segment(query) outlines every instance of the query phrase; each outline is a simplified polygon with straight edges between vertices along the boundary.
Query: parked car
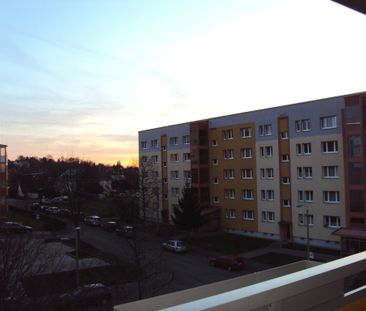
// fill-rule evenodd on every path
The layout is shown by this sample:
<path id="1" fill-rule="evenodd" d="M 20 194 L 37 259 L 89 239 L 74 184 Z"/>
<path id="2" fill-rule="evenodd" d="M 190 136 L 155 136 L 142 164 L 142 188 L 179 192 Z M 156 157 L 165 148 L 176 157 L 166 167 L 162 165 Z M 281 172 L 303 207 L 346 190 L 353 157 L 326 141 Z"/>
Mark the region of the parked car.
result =
<path id="1" fill-rule="evenodd" d="M 117 226 L 117 222 L 113 221 L 106 221 L 101 224 L 101 228 L 107 231 L 114 232 L 116 231 Z"/>
<path id="2" fill-rule="evenodd" d="M 0 224 L 0 232 L 3 233 L 11 234 L 12 233 L 30 233 L 32 232 L 33 228 L 29 226 L 25 226 L 21 224 L 16 222 L 7 221 L 5 222 Z"/>
<path id="3" fill-rule="evenodd" d="M 93 215 L 91 216 L 86 216 L 84 219 L 84 223 L 88 225 L 95 226 L 100 226 L 101 222 L 101 218 L 99 216 Z"/>
<path id="4" fill-rule="evenodd" d="M 220 267 L 226 269 L 230 271 L 233 270 L 237 271 L 245 268 L 245 263 L 244 258 L 234 255 L 222 255 L 224 256 L 210 257 L 209 260 L 210 264 L 214 266 Z"/>
<path id="5" fill-rule="evenodd" d="M 129 238 L 131 238 L 135 236 L 136 232 L 134 227 L 129 225 L 124 225 L 120 226 L 117 226 L 116 231 L 117 235 Z"/>
<path id="6" fill-rule="evenodd" d="M 72 216 L 72 212 L 68 209 L 64 208 L 60 208 L 62 209 L 59 209 L 59 211 L 58 215 L 64 217 L 68 217 Z"/>
<path id="7" fill-rule="evenodd" d="M 112 295 L 111 294 L 111 288 L 107 287 L 101 283 L 96 283 L 92 284 L 88 284 L 77 288 L 71 292 L 63 294 L 58 297 L 58 305 L 62 307 L 67 307 L 76 308 L 98 304 L 104 304 L 110 300 Z"/>
<path id="8" fill-rule="evenodd" d="M 162 243 L 162 247 L 167 250 L 177 253 L 187 252 L 187 249 L 183 241 L 179 240 L 169 240 L 166 242 Z"/>
<path id="9" fill-rule="evenodd" d="M 45 210 L 46 213 L 49 214 L 54 215 L 58 215 L 60 213 L 60 209 L 59 208 L 55 206 L 50 206 L 52 207 L 47 207 Z"/>

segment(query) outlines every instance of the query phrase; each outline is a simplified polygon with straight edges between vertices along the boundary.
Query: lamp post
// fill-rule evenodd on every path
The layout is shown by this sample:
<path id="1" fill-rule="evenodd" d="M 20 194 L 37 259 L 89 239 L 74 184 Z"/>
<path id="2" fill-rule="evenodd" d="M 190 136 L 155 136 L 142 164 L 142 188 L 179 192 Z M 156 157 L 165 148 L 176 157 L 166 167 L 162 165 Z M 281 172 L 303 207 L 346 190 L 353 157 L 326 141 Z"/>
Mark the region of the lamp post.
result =
<path id="1" fill-rule="evenodd" d="M 306 226 L 306 239 L 307 239 L 306 243 L 306 247 L 307 259 L 309 260 L 313 259 L 311 255 L 310 257 L 310 245 L 309 228 L 309 210 L 310 209 L 306 208 L 305 216 Z M 298 208 L 305 207 L 302 205 L 297 205 Z"/>

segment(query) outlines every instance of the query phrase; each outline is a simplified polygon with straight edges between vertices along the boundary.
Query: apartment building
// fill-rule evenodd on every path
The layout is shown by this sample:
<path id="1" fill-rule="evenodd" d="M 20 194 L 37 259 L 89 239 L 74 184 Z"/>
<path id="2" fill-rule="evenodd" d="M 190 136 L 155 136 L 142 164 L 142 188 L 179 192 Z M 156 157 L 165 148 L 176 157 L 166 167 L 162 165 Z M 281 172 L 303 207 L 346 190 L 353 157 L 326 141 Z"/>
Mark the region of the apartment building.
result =
<path id="1" fill-rule="evenodd" d="M 7 149 L 6 151 L 7 146 L 5 145 L 0 144 L 0 216 L 4 215 L 7 211 L 7 206 L 6 202 L 7 190 L 8 192 L 7 183 L 8 176 L 7 167 Z"/>
<path id="2" fill-rule="evenodd" d="M 366 245 L 361 237 L 366 229 L 365 189 L 366 121 L 366 93 L 353 94 L 270 108 L 163 127 L 139 132 L 139 152 L 140 160 L 154 159 L 156 175 L 159 179 L 159 209 L 162 216 L 159 221 L 170 222 L 172 211 L 178 200 L 186 180 L 190 180 L 193 189 L 197 195 L 202 211 L 206 215 L 209 227 L 251 236 L 294 241 L 304 243 L 309 232 L 310 244 L 336 248 L 341 246 L 347 251 L 366 249 Z"/>

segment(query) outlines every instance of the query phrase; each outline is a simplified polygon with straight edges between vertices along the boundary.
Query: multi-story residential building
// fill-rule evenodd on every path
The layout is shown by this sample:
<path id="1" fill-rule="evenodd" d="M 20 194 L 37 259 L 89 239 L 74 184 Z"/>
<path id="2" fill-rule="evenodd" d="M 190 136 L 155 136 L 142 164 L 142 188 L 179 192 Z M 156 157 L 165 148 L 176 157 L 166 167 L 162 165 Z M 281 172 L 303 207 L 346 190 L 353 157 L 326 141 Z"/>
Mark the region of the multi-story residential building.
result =
<path id="1" fill-rule="evenodd" d="M 5 214 L 7 212 L 7 208 L 6 199 L 8 189 L 7 186 L 8 173 L 7 170 L 7 149 L 6 151 L 7 146 L 5 145 L 0 144 L 0 216 Z"/>
<path id="2" fill-rule="evenodd" d="M 177 203 L 186 179 L 190 178 L 192 187 L 196 193 L 203 212 L 207 217 L 212 228 L 219 226 L 224 230 L 251 236 L 305 242 L 309 230 L 310 244 L 338 248 L 342 239 L 343 249 L 366 249 L 366 210 L 365 206 L 366 184 L 366 93 L 358 93 L 225 116 L 148 130 L 139 132 L 139 159 L 153 158 L 161 178 L 159 208 L 166 223 L 170 221 L 173 208 Z"/>

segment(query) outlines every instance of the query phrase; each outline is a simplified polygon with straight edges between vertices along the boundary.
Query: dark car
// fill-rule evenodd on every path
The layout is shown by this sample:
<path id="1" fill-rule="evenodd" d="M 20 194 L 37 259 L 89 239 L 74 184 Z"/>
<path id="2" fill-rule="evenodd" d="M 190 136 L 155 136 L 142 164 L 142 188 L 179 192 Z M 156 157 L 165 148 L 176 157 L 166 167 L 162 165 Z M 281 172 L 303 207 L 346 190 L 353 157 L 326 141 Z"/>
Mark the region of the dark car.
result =
<path id="1" fill-rule="evenodd" d="M 130 238 L 134 237 L 136 233 L 135 228 L 132 226 L 127 225 L 117 226 L 116 231 L 117 235 L 125 237 Z"/>
<path id="2" fill-rule="evenodd" d="M 33 228 L 29 226 L 25 226 L 16 222 L 6 221 L 8 222 L 1 223 L 0 226 L 0 232 L 3 233 L 11 234 L 12 233 L 31 233 Z"/>
<path id="3" fill-rule="evenodd" d="M 220 267 L 226 269 L 230 271 L 233 270 L 237 271 L 245 268 L 245 263 L 244 258 L 234 255 L 222 255 L 224 256 L 210 257 L 209 260 L 210 264 L 214 266 Z"/>
<path id="4" fill-rule="evenodd" d="M 115 232 L 117 227 L 117 222 L 113 221 L 106 221 L 101 224 L 101 228 L 104 230 L 112 232 Z"/>
<path id="5" fill-rule="evenodd" d="M 98 304 L 104 304 L 108 302 L 111 298 L 111 291 L 109 287 L 107 287 L 101 283 L 96 283 L 92 284 L 88 284 L 77 288 L 71 292 L 63 294 L 58 297 L 58 305 L 61 307 L 66 307 L 76 308 Z"/>
<path id="6" fill-rule="evenodd" d="M 95 215 L 91 216 L 86 216 L 84 219 L 84 223 L 88 225 L 95 226 L 100 226 L 101 224 L 101 218 L 98 216 Z"/>

